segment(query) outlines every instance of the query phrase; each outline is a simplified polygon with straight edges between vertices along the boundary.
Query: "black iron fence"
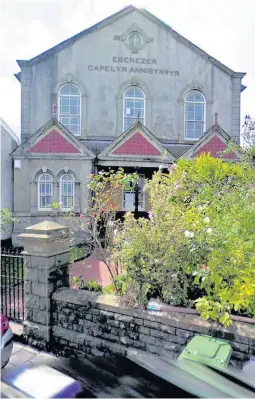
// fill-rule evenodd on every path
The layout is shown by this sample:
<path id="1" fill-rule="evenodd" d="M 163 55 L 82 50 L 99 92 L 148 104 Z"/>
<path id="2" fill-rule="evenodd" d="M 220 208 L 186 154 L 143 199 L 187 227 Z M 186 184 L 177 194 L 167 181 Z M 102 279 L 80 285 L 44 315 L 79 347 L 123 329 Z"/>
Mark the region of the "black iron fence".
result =
<path id="1" fill-rule="evenodd" d="M 24 261 L 23 256 L 19 250 L 15 251 L 11 249 L 5 249 L 3 248 L 1 252 L 1 313 L 8 317 L 10 320 L 20 321 L 24 320 Z"/>

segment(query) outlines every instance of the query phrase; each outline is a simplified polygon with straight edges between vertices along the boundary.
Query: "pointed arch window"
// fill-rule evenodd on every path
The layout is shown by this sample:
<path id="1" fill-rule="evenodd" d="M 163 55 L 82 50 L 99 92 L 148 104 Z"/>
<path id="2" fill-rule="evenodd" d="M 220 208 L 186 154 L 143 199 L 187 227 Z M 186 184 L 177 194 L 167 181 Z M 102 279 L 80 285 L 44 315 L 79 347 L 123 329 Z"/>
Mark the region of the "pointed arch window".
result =
<path id="1" fill-rule="evenodd" d="M 51 209 L 52 199 L 52 176 L 47 173 L 43 173 L 39 175 L 38 180 L 38 209 L 41 210 L 49 210 Z"/>
<path id="2" fill-rule="evenodd" d="M 200 139 L 203 135 L 205 130 L 205 108 L 206 104 L 204 95 L 200 91 L 194 90 L 187 94 L 185 101 L 185 138 L 189 140 L 196 140 Z"/>
<path id="3" fill-rule="evenodd" d="M 70 84 L 66 84 L 60 89 L 59 94 L 59 121 L 71 132 L 75 135 L 81 135 L 81 94 L 79 89 L 75 86 Z"/>
<path id="4" fill-rule="evenodd" d="M 65 174 L 61 176 L 60 181 L 60 199 L 61 209 L 65 210 L 69 210 L 73 209 L 74 205 L 74 177 L 70 174 Z"/>
<path id="5" fill-rule="evenodd" d="M 123 101 L 124 101 L 123 108 L 123 129 L 124 131 L 131 127 L 139 117 L 140 121 L 145 125 L 145 95 L 143 91 L 139 88 L 135 86 L 131 86 L 125 91 Z"/>

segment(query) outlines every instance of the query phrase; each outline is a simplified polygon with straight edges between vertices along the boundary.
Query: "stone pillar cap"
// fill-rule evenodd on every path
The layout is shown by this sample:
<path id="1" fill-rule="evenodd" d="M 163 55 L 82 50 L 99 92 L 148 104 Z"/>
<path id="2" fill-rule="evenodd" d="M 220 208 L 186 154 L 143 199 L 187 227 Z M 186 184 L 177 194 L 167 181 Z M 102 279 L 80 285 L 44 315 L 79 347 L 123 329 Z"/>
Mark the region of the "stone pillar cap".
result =
<path id="1" fill-rule="evenodd" d="M 63 239 L 68 237 L 69 235 L 69 230 L 67 227 L 63 226 L 51 221 L 45 221 L 35 225 L 25 228 L 25 232 L 18 236 L 22 239 L 28 239 L 26 238 L 34 239 L 49 240 L 53 240 L 59 238 Z"/>
<path id="2" fill-rule="evenodd" d="M 63 229 L 67 228 L 64 226 L 51 221 L 45 221 L 40 223 L 39 223 L 29 227 L 25 228 L 25 230 L 34 230 L 46 232 L 51 231 Z"/>

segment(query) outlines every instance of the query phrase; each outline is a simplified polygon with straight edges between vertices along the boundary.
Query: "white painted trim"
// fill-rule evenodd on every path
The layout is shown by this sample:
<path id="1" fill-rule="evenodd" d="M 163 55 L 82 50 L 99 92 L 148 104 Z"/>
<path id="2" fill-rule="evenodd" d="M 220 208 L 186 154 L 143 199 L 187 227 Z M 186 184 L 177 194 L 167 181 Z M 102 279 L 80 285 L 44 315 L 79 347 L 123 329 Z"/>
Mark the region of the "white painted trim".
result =
<path id="1" fill-rule="evenodd" d="M 61 175 L 59 181 L 59 201 L 62 202 L 62 180 L 64 176 L 70 176 L 72 179 L 73 190 L 72 194 L 73 198 L 73 207 L 69 208 L 65 208 L 61 207 L 61 211 L 66 212 L 68 212 L 74 209 L 75 205 L 75 179 L 73 174 L 71 173 L 65 173 Z"/>
<path id="2" fill-rule="evenodd" d="M 189 141 L 196 142 L 202 138 L 206 130 L 206 109 L 207 105 L 205 96 L 201 90 L 196 89 L 192 89 L 185 95 L 184 102 L 184 139 L 185 141 Z M 188 95 L 192 93 L 193 92 L 198 92 L 203 98 L 204 100 L 205 101 L 200 103 L 204 105 L 204 131 L 202 136 L 198 138 L 190 138 L 186 137 L 186 104 L 191 103 L 191 104 L 193 103 L 192 101 L 188 101 L 186 100 Z"/>
<path id="3" fill-rule="evenodd" d="M 122 106 L 122 129 L 123 133 L 125 131 L 124 120 L 125 102 L 126 94 L 127 90 L 128 90 L 132 87 L 139 88 L 137 89 L 141 90 L 144 96 L 144 110 L 143 125 L 147 126 L 146 125 L 146 96 L 144 90 L 138 85 L 132 85 L 132 84 L 126 88 L 124 92 Z M 131 126 L 127 129 L 126 130 L 130 129 Z M 140 100 L 142 99 L 140 98 L 139 98 Z M 130 99 L 132 99 L 131 97 Z"/>
<path id="4" fill-rule="evenodd" d="M 81 136 L 82 128 L 82 95 L 81 91 L 77 85 L 72 83 L 73 82 L 67 82 L 60 86 L 60 87 L 58 91 L 58 102 L 57 117 L 60 123 L 68 130 L 69 130 L 62 122 L 60 119 L 60 93 L 62 89 L 66 86 L 72 86 L 78 90 L 80 98 L 80 129 L 79 134 L 75 134 L 70 131 L 75 137 L 77 137 Z M 72 97 L 77 97 L 75 96 L 74 96 Z"/>
<path id="5" fill-rule="evenodd" d="M 41 208 L 40 205 L 40 179 L 42 175 L 46 175 L 46 174 L 50 176 L 51 180 L 51 191 L 52 201 L 53 199 L 53 180 L 51 174 L 46 172 L 47 173 L 40 173 L 38 177 L 37 178 L 37 205 L 38 211 L 44 211 L 42 212 L 52 211 L 52 209 L 51 207 Z"/>

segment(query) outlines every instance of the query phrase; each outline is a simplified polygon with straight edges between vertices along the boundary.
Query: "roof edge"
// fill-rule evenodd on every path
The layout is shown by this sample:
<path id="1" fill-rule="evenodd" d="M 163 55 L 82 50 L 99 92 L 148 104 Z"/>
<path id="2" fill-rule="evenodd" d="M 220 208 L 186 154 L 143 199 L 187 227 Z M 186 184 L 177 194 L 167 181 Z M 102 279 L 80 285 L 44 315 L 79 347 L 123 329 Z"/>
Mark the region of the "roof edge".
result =
<path id="1" fill-rule="evenodd" d="M 19 82 L 21 83 L 21 72 L 17 72 L 19 73 L 15 73 L 14 75 Z"/>
<path id="2" fill-rule="evenodd" d="M 233 77 L 242 78 L 247 74 L 244 72 L 235 72 L 230 68 L 223 64 L 215 58 L 211 56 L 199 47 L 190 41 L 173 29 L 166 23 L 145 9 L 143 8 L 137 8 L 133 5 L 129 5 L 98 22 L 90 27 L 84 30 L 61 42 L 42 53 L 28 60 L 17 60 L 17 62 L 20 67 L 21 68 L 28 65 L 31 65 L 57 51 L 58 51 L 72 43 L 74 40 L 78 39 L 83 36 L 103 27 L 111 22 L 120 16 L 123 16 L 127 14 L 136 10 L 142 14 L 156 23 L 162 26 L 167 30 L 172 33 L 175 38 L 184 44 L 189 46 L 195 51 L 219 68 L 225 72 Z M 19 80 L 17 76 L 15 77 Z"/>
<path id="3" fill-rule="evenodd" d="M 37 62 L 41 58 L 47 57 L 49 55 L 55 51 L 58 51 L 70 44 L 75 40 L 78 39 L 84 35 L 92 32 L 96 30 L 101 28 L 122 14 L 125 15 L 137 9 L 134 5 L 129 5 L 111 15 L 82 31 L 61 42 L 40 54 L 28 60 L 17 60 L 17 62 L 20 67 L 33 64 Z"/>
<path id="4" fill-rule="evenodd" d="M 211 56 L 206 52 L 196 45 L 190 41 L 173 29 L 167 24 L 159 18 L 154 15 L 147 10 L 143 8 L 142 8 L 137 11 L 139 11 L 147 16 L 152 20 L 161 25 L 162 25 L 175 36 L 176 39 L 191 47 L 197 52 L 201 55 L 206 58 L 216 66 L 233 77 L 238 77 L 243 78 L 246 74 L 247 73 L 241 72 L 236 72 L 230 68 L 223 64 L 215 58 Z"/>
<path id="5" fill-rule="evenodd" d="M 6 122 L 0 117 L 0 125 L 3 126 L 3 127 L 7 132 L 13 139 L 16 143 L 18 145 L 20 145 L 20 140 L 18 136 L 16 134 Z"/>
<path id="6" fill-rule="evenodd" d="M 248 87 L 242 84 L 241 85 L 241 93 Z"/>

